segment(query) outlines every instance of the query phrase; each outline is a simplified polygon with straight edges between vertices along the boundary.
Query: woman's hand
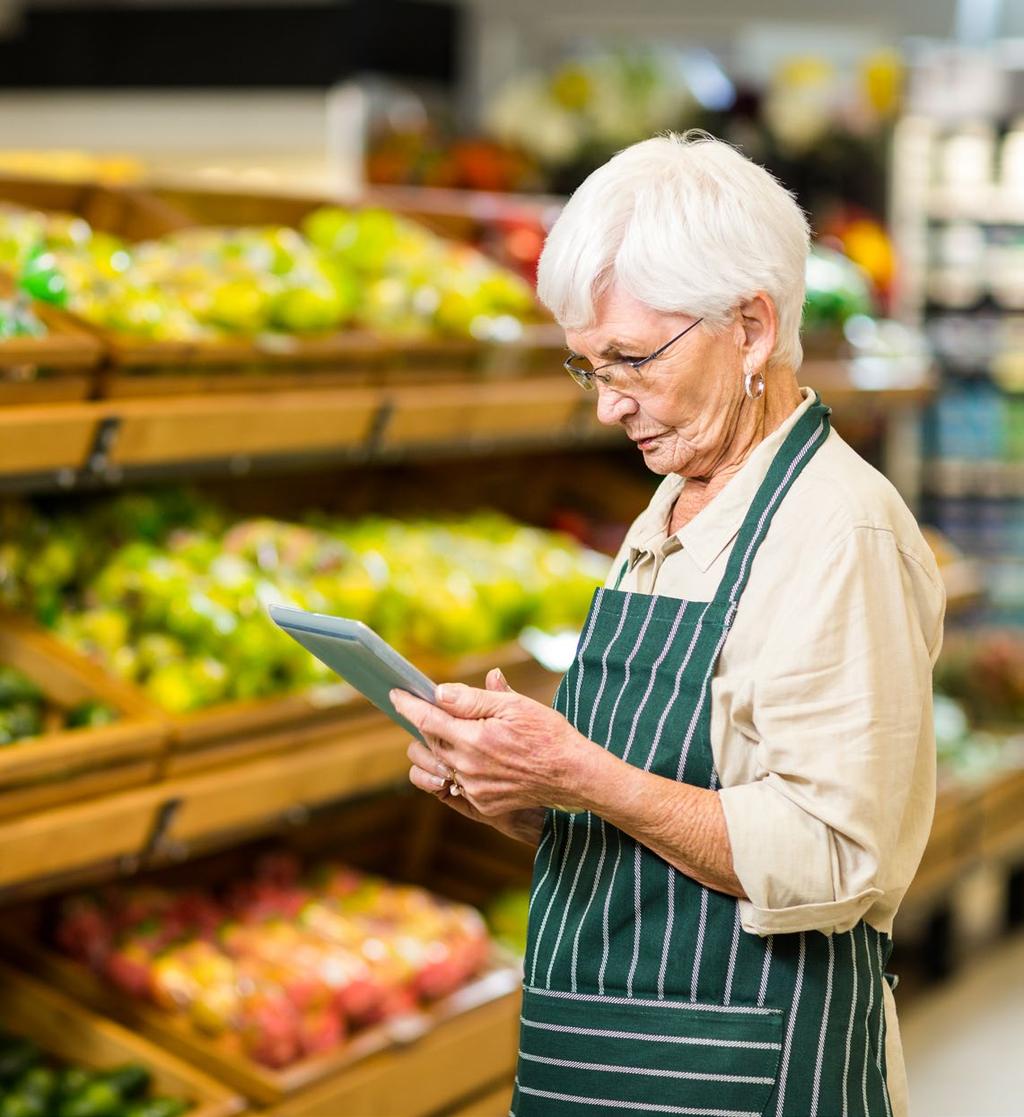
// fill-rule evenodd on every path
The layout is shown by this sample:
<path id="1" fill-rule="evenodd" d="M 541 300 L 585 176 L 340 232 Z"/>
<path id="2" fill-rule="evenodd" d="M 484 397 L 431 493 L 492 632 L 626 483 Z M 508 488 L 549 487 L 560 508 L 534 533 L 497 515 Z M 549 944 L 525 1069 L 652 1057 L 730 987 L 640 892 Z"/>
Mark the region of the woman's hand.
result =
<path id="1" fill-rule="evenodd" d="M 473 821 L 487 824 L 508 836 L 534 846 L 539 843 L 545 812 L 540 808 L 511 811 L 501 815 L 485 816 L 472 804 L 464 794 L 452 795 L 452 783 L 446 774 L 448 769 L 429 748 L 417 740 L 413 740 L 406 752 L 412 765 L 409 774 L 410 782 L 419 789 L 433 795 L 447 806 Z"/>
<path id="2" fill-rule="evenodd" d="M 562 715 L 509 689 L 499 670 L 488 674 L 485 691 L 455 683 L 439 687 L 437 706 L 398 690 L 390 694 L 396 709 L 423 733 L 428 745 L 415 741 L 410 747 L 411 781 L 469 818 L 487 823 L 507 834 L 537 844 L 546 807 L 556 806 L 568 811 L 587 810 L 641 842 L 668 863 L 706 886 L 745 899 L 745 893 L 733 869 L 731 849 L 718 792 L 681 783 L 626 763 L 576 731 Z M 448 775 L 455 772 L 463 793 L 452 797 Z"/>
<path id="3" fill-rule="evenodd" d="M 438 688 L 437 706 L 402 691 L 393 691 L 391 697 L 396 709 L 422 732 L 430 748 L 415 741 L 408 751 L 414 765 L 409 778 L 417 786 L 436 795 L 457 809 L 464 805 L 492 824 L 527 811 L 534 819 L 555 803 L 574 809 L 581 747 L 597 748 L 573 728 L 564 717 L 548 707 L 511 690 L 497 668 L 487 675 L 485 690 L 452 683 Z M 463 794 L 450 796 L 448 772 L 455 772 Z"/>

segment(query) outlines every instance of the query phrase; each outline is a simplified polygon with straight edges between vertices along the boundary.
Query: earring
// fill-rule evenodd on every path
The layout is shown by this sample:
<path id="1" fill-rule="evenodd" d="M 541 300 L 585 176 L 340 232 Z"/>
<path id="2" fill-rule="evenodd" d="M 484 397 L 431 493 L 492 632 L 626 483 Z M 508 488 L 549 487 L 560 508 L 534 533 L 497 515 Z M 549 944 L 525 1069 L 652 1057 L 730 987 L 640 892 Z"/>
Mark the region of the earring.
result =
<path id="1" fill-rule="evenodd" d="M 744 379 L 744 390 L 747 397 L 753 401 L 758 399 L 763 395 L 765 388 L 765 380 L 763 374 L 759 371 L 748 370 L 745 374 Z"/>

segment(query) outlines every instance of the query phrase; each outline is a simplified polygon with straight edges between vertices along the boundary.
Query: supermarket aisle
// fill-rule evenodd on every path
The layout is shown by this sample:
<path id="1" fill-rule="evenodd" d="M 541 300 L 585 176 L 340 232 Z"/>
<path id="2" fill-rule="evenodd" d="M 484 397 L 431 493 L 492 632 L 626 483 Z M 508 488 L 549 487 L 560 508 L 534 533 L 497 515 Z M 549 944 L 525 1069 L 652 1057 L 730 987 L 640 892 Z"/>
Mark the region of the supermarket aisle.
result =
<path id="1" fill-rule="evenodd" d="M 1024 932 L 969 965 L 961 976 L 934 991 L 918 995 L 901 1019 L 912 1106 L 912 1117 L 1024 1117 Z"/>

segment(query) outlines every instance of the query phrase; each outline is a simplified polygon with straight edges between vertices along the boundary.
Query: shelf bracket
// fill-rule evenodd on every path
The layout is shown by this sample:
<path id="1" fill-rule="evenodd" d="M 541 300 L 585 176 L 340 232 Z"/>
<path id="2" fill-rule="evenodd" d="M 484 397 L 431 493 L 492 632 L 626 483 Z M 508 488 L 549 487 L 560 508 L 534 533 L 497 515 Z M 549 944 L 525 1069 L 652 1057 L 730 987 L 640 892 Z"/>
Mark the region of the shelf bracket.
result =
<path id="1" fill-rule="evenodd" d="M 91 449 L 87 456 L 84 472 L 86 476 L 96 479 L 109 477 L 111 472 L 109 459 L 121 427 L 121 420 L 119 416 L 107 416 L 99 421 Z"/>
<path id="2" fill-rule="evenodd" d="M 393 400 L 389 399 L 384 399 L 375 413 L 367 435 L 358 455 L 359 459 L 369 461 L 376 457 L 395 408 Z"/>
<path id="3" fill-rule="evenodd" d="M 181 797 L 174 797 L 163 802 L 156 812 L 149 834 L 138 853 L 124 856 L 120 859 L 119 867 L 123 875 L 129 875 L 144 869 L 161 848 L 166 834 L 184 801 Z"/>

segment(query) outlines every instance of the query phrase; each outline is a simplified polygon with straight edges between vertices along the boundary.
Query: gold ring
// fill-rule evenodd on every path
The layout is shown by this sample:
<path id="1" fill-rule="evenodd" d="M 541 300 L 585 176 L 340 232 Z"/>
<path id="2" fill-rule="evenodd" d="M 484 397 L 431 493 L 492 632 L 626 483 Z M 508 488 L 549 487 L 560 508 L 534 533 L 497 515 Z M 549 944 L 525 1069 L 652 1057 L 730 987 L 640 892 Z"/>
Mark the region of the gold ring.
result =
<path id="1" fill-rule="evenodd" d="M 452 797 L 464 796 L 464 791 L 459 781 L 458 773 L 452 768 L 449 778 L 450 780 L 449 795 Z"/>

